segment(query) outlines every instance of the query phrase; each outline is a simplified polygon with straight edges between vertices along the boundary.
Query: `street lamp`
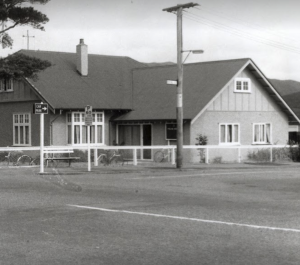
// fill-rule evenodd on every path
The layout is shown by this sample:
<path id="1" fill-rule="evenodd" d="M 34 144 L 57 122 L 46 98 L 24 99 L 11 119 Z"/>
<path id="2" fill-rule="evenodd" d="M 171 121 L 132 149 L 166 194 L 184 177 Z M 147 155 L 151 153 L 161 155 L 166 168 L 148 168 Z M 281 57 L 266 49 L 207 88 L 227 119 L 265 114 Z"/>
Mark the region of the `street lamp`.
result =
<path id="1" fill-rule="evenodd" d="M 183 50 L 182 53 L 188 52 L 188 53 L 184 61 L 183 60 L 183 65 L 184 63 L 187 59 L 190 54 L 190 53 L 197 54 L 202 54 L 205 52 L 202 50 Z"/>
<path id="2" fill-rule="evenodd" d="M 186 60 L 190 54 L 190 53 L 197 54 L 201 54 L 205 51 L 201 50 L 182 50 L 182 34 L 179 34 L 178 43 L 177 63 L 178 71 L 177 93 L 177 106 L 176 110 L 177 128 L 177 145 L 176 162 L 176 166 L 178 169 L 182 169 L 183 157 L 183 104 L 182 94 L 183 88 L 183 65 Z M 186 52 L 188 52 L 188 53 L 184 61 L 182 61 L 182 54 Z"/>

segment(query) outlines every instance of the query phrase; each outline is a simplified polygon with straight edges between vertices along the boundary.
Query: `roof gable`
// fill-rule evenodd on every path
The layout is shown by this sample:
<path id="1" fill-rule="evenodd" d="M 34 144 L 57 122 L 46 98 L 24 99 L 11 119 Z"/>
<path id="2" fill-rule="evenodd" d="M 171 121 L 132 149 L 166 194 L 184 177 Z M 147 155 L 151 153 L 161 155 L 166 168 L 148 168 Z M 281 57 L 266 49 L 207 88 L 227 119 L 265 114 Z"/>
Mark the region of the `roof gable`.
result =
<path id="1" fill-rule="evenodd" d="M 133 72 L 134 106 L 134 110 L 118 118 L 118 120 L 161 120 L 176 119 L 176 86 L 171 86 L 166 84 L 166 80 L 177 80 L 177 66 L 154 67 L 141 69 L 135 69 Z M 208 104 L 232 78 L 250 59 L 239 59 L 234 60 L 207 62 L 202 63 L 184 64 L 183 95 L 183 115 L 184 119 L 193 119 L 201 110 L 205 108 Z"/>

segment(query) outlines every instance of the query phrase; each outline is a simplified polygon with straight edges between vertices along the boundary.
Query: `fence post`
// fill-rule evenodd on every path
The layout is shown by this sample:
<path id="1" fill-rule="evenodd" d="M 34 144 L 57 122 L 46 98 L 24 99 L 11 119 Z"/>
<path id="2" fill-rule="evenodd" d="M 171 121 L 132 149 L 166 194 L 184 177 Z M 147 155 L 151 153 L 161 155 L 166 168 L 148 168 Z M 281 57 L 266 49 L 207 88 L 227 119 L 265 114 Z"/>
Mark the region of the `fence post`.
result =
<path id="1" fill-rule="evenodd" d="M 238 163 L 241 163 L 241 149 L 242 148 L 238 147 Z"/>
<path id="2" fill-rule="evenodd" d="M 205 157 L 205 162 L 206 164 L 210 163 L 208 162 L 209 160 L 209 154 L 208 150 L 210 149 L 206 148 L 205 147 L 206 152 Z"/>
<path id="3" fill-rule="evenodd" d="M 98 156 L 98 151 L 96 147 L 94 150 L 94 166 L 98 166 L 98 158 L 97 160 Z"/>
<path id="4" fill-rule="evenodd" d="M 173 146 L 172 151 L 172 164 L 173 166 L 176 162 L 175 161 L 175 149 Z"/>
<path id="5" fill-rule="evenodd" d="M 133 150 L 133 165 L 135 165 L 136 167 L 137 163 L 137 150 L 135 147 Z"/>
<path id="6" fill-rule="evenodd" d="M 273 152 L 272 151 L 272 147 L 270 147 L 270 162 L 273 162 L 272 154 Z"/>

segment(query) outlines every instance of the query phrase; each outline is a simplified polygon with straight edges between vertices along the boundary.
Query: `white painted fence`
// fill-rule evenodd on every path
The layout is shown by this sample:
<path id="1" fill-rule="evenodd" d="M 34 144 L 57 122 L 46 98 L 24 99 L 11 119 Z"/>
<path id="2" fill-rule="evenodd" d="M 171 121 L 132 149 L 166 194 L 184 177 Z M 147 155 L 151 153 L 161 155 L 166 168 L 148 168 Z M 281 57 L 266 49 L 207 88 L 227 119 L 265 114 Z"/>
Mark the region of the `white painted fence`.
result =
<path id="1" fill-rule="evenodd" d="M 184 149 L 197 150 L 201 149 L 205 150 L 205 163 L 209 163 L 211 150 L 215 149 L 220 150 L 225 149 L 236 150 L 236 160 L 239 164 L 241 161 L 241 150 L 246 149 L 251 150 L 264 149 L 269 150 L 270 154 L 270 163 L 273 159 L 273 149 L 288 148 L 292 146 L 286 145 L 241 145 L 237 146 L 223 145 L 207 145 L 203 146 L 197 145 L 184 145 L 183 147 Z M 99 150 L 132 150 L 133 154 L 133 164 L 136 165 L 138 164 L 137 153 L 139 151 L 152 149 L 154 155 L 155 151 L 153 150 L 170 150 L 171 155 L 170 162 L 173 164 L 175 164 L 176 145 L 168 145 L 146 146 L 99 146 L 93 145 L 89 147 L 94 151 L 94 163 L 96 166 L 98 162 L 97 159 Z M 78 146 L 43 146 L 43 154 L 47 153 L 52 150 L 67 150 L 87 150 L 89 145 L 82 145 Z M 40 151 L 39 145 L 34 147 L 0 147 L 0 152 L 4 152 L 21 151 L 23 152 L 28 151 Z"/>

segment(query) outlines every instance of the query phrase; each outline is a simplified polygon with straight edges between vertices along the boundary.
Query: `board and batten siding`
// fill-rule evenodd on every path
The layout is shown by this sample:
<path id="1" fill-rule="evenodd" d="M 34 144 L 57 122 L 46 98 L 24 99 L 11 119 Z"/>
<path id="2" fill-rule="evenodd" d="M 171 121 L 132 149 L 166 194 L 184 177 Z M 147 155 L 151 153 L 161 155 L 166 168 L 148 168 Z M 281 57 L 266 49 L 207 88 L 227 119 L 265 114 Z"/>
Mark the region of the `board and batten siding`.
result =
<path id="1" fill-rule="evenodd" d="M 234 81 L 231 82 L 207 108 L 198 119 L 193 122 L 191 130 L 191 144 L 195 144 L 195 139 L 199 133 L 208 136 L 208 145 L 219 145 L 219 125 L 222 123 L 237 123 L 240 127 L 240 145 L 253 145 L 253 123 L 271 123 L 272 128 L 271 137 L 272 144 L 286 144 L 288 140 L 288 132 L 289 124 L 287 115 L 283 112 L 272 98 L 265 90 L 253 74 L 246 68 L 238 77 L 251 78 L 251 93 L 242 93 L 234 92 Z M 223 150 L 229 154 L 229 150 Z"/>
<path id="2" fill-rule="evenodd" d="M 21 81 L 14 80 L 13 83 L 13 91 L 4 92 L 0 92 L 0 102 L 11 102 L 30 101 L 35 101 L 40 100 L 32 89 L 29 85 Z"/>

